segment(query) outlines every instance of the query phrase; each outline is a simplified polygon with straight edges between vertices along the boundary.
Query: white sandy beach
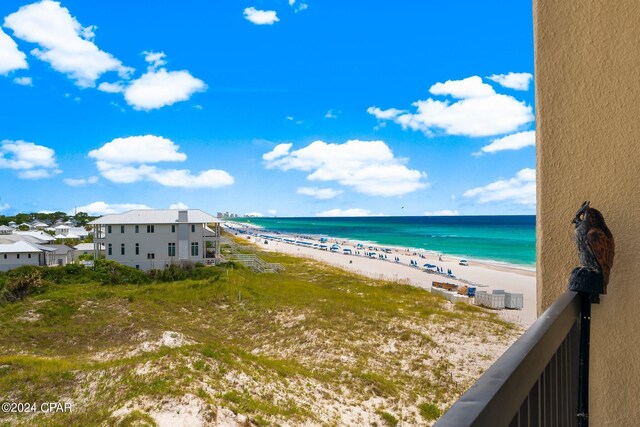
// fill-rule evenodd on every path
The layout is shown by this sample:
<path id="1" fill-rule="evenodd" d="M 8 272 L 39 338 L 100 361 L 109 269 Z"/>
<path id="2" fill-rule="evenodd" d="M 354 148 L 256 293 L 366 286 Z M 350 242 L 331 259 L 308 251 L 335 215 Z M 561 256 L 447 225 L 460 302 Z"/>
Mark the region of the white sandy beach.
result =
<path id="1" fill-rule="evenodd" d="M 369 252 L 367 243 L 364 249 L 355 249 L 358 242 L 331 238 L 326 244 L 329 248 L 336 243 L 340 245 L 340 250 L 336 252 L 279 241 L 266 240 L 262 238 L 257 238 L 255 234 L 274 233 L 237 223 L 233 223 L 234 230 L 227 228 L 233 235 L 238 229 L 244 229 L 248 238 L 262 249 L 292 255 L 310 258 L 373 278 L 382 278 L 407 282 L 414 286 L 430 289 L 433 281 L 453 283 L 461 285 L 470 283 L 477 287 L 477 291 L 484 290 L 488 292 L 495 290 L 524 294 L 523 310 L 497 310 L 498 315 L 505 320 L 516 323 L 526 328 L 536 320 L 536 275 L 534 270 L 505 265 L 498 265 L 470 260 L 468 266 L 459 266 L 459 259 L 444 255 L 440 256 L 423 250 L 410 250 L 406 248 L 383 246 L 393 251 L 386 254 L 387 258 L 383 260 L 364 256 L 364 252 Z M 426 263 L 431 263 L 446 270 L 451 269 L 456 278 L 449 278 L 442 275 L 425 272 L 421 267 Z M 277 234 L 282 239 L 304 240 L 313 243 L 320 243 L 316 238 Z M 380 245 L 372 244 L 375 254 L 382 254 Z M 353 250 L 351 255 L 342 253 L 345 248 Z M 411 259 L 415 261 L 419 267 L 410 266 Z M 394 262 L 397 256 L 400 262 Z M 356 250 L 361 254 L 355 256 Z"/>

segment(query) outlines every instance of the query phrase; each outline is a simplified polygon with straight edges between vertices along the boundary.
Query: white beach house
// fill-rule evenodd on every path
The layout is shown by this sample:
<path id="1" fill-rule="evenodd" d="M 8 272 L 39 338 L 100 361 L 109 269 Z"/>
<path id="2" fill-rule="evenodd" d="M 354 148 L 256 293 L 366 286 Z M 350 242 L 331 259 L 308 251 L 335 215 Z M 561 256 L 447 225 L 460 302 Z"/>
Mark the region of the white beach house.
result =
<path id="1" fill-rule="evenodd" d="M 7 271 L 21 266 L 28 265 L 38 266 L 45 264 L 45 252 L 40 248 L 32 244 L 25 241 L 18 241 L 8 244 L 0 244 L 0 271 Z"/>
<path id="2" fill-rule="evenodd" d="M 94 240 L 94 251 L 97 257 L 100 247 L 104 248 L 101 252 L 106 258 L 141 270 L 162 269 L 172 264 L 201 262 L 207 264 L 215 263 L 220 257 L 220 221 L 211 215 L 197 209 L 181 210 L 149 210 L 132 210 L 122 214 L 106 215 L 88 223 L 93 226 Z"/>

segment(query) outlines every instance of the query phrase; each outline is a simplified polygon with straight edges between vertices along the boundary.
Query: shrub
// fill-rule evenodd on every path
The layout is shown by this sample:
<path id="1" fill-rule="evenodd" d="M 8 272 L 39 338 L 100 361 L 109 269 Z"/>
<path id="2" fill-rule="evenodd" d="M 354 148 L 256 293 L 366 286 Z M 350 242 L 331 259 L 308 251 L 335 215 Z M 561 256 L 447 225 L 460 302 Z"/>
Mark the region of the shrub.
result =
<path id="1" fill-rule="evenodd" d="M 24 299 L 27 295 L 32 293 L 43 286 L 41 270 L 36 267 L 30 266 L 22 266 L 7 273 L 4 281 L 3 298 L 8 301 L 11 302 Z"/>
<path id="2" fill-rule="evenodd" d="M 184 263 L 180 264 L 171 264 L 162 270 L 150 270 L 146 273 L 150 279 L 154 281 L 167 282 L 177 281 L 191 279 L 195 280 L 216 279 L 221 275 L 222 271 L 220 268 L 199 266 L 197 264 L 189 263 Z"/>
<path id="3" fill-rule="evenodd" d="M 425 402 L 421 404 L 420 403 L 419 408 L 421 416 L 427 420 L 434 420 L 438 419 L 441 415 L 441 411 L 436 405 L 429 403 Z"/>
<path id="4" fill-rule="evenodd" d="M 66 264 L 68 265 L 43 268 L 40 270 L 45 281 L 50 283 L 59 284 L 68 284 L 85 283 L 98 280 L 93 270 L 78 264 Z"/>
<path id="5" fill-rule="evenodd" d="M 394 427 L 398 425 L 399 421 L 395 416 L 387 412 L 379 412 L 379 414 L 383 420 L 386 424 L 387 425 L 391 427 Z"/>
<path id="6" fill-rule="evenodd" d="M 138 284 L 149 283 L 150 279 L 144 272 L 131 267 L 125 266 L 114 261 L 108 260 L 96 260 L 93 270 L 93 279 L 98 281 L 102 284 Z"/>
<path id="7" fill-rule="evenodd" d="M 73 263 L 75 264 L 68 264 L 64 266 L 64 270 L 66 274 L 72 275 L 76 275 L 80 273 L 85 269 L 82 265 Z"/>

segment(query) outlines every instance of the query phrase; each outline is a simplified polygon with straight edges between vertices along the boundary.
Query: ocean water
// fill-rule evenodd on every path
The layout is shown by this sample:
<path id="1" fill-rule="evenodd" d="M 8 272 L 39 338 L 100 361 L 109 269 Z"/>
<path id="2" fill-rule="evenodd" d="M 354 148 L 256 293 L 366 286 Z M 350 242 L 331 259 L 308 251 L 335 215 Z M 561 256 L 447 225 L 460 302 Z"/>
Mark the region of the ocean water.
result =
<path id="1" fill-rule="evenodd" d="M 260 226 L 266 229 L 285 233 L 344 238 L 365 242 L 374 242 L 381 245 L 398 246 L 423 249 L 464 258 L 500 262 L 531 267 L 535 266 L 535 216 L 452 216 L 448 217 L 404 216 L 398 217 L 314 218 L 238 218 L 237 222 L 248 223 Z"/>

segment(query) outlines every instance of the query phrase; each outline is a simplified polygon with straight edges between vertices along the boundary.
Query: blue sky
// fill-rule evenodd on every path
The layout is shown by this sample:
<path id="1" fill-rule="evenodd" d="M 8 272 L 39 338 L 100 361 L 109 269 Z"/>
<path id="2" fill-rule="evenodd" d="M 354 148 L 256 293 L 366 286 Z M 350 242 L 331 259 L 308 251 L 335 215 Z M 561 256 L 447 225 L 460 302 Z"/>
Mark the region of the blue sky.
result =
<path id="1" fill-rule="evenodd" d="M 531 4 L 524 2 L 357 1 L 343 2 L 284 0 L 168 2 L 75 0 L 34 2 L 6 0 L 0 3 L 0 212 L 73 211 L 75 207 L 97 215 L 138 206 L 161 208 L 175 206 L 278 216 L 472 214 L 531 214 L 535 212 L 535 177 L 533 57 Z"/>

